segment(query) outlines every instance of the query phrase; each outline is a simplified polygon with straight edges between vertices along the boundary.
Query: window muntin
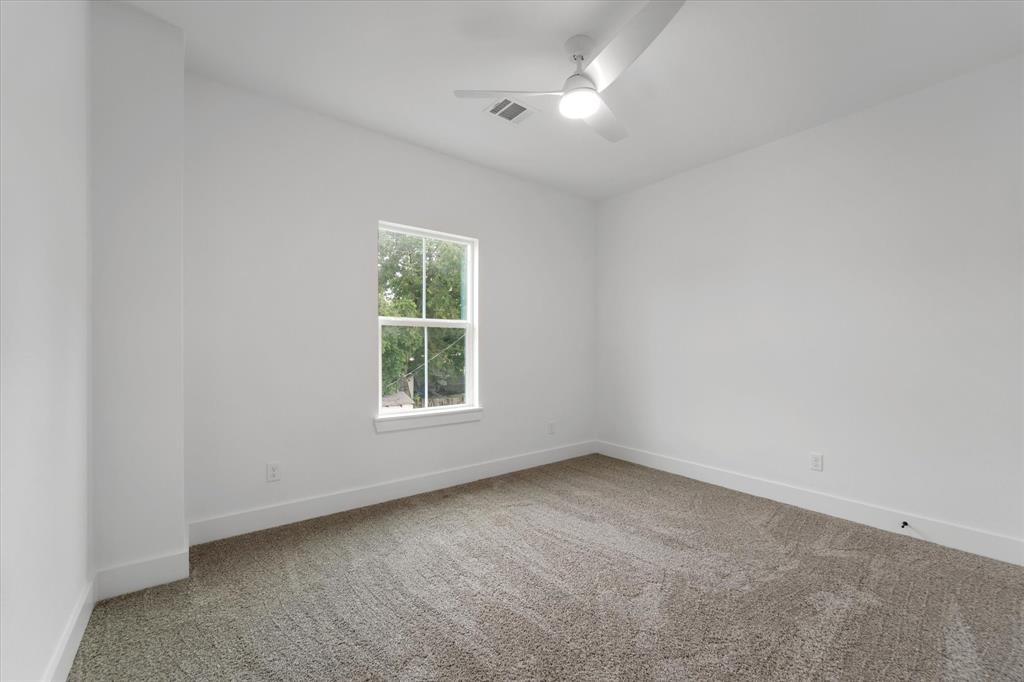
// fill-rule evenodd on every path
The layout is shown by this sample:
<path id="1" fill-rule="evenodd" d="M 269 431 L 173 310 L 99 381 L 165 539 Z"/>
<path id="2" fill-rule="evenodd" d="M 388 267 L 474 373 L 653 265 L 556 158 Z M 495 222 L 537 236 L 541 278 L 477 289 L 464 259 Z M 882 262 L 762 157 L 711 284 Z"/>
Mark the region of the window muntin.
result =
<path id="1" fill-rule="evenodd" d="M 475 273 L 476 239 L 381 222 L 378 233 L 379 415 L 386 416 L 441 411 L 476 406 L 476 380 Z"/>

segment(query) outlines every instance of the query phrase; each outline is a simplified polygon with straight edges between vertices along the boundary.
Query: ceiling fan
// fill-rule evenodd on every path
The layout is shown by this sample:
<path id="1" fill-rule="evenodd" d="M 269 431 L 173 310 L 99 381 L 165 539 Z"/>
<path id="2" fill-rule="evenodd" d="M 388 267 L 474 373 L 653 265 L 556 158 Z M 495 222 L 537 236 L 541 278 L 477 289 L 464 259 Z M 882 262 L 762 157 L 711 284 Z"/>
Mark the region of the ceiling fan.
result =
<path id="1" fill-rule="evenodd" d="M 565 43 L 576 68 L 559 91 L 469 90 L 455 90 L 455 96 L 461 98 L 495 98 L 560 97 L 559 112 L 566 118 L 583 120 L 600 135 L 611 142 L 616 142 L 627 137 L 626 128 L 614 115 L 599 94 L 615 81 L 647 48 L 658 37 L 686 0 L 653 0 L 646 4 L 608 44 L 605 48 L 592 59 L 588 59 L 588 52 L 592 49 L 593 41 L 586 35 L 573 36 Z"/>

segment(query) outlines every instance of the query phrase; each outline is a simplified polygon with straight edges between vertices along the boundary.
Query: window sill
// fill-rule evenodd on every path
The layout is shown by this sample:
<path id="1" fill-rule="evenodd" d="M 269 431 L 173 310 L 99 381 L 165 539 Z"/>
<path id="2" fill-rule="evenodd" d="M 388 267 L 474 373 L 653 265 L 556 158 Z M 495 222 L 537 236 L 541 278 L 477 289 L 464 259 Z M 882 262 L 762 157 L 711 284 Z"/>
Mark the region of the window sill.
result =
<path id="1" fill-rule="evenodd" d="M 396 414 L 374 417 L 374 424 L 377 433 L 423 428 L 445 425 L 478 421 L 483 418 L 483 407 L 466 407 L 452 409 L 427 412 Z"/>

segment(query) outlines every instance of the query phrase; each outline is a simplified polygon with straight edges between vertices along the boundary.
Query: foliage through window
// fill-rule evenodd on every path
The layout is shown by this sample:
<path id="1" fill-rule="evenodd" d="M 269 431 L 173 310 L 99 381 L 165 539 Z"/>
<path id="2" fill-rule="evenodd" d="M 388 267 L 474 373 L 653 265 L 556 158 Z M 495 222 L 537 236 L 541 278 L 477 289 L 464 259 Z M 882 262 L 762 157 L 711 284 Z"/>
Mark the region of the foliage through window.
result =
<path id="1" fill-rule="evenodd" d="M 380 371 L 379 412 L 383 415 L 423 409 L 436 410 L 475 405 L 475 291 L 475 240 L 421 229 L 381 223 L 378 234 L 378 296 Z"/>

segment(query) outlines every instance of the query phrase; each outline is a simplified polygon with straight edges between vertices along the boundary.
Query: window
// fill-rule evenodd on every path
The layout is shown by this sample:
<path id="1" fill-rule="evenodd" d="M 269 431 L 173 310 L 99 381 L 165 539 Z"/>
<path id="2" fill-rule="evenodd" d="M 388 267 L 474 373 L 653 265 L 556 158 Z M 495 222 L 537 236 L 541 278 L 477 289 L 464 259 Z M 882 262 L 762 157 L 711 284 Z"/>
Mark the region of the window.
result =
<path id="1" fill-rule="evenodd" d="M 384 419 L 470 412 L 478 407 L 476 392 L 476 239 L 385 223 L 380 223 L 378 233 L 378 284 L 379 388 L 378 431 Z"/>

